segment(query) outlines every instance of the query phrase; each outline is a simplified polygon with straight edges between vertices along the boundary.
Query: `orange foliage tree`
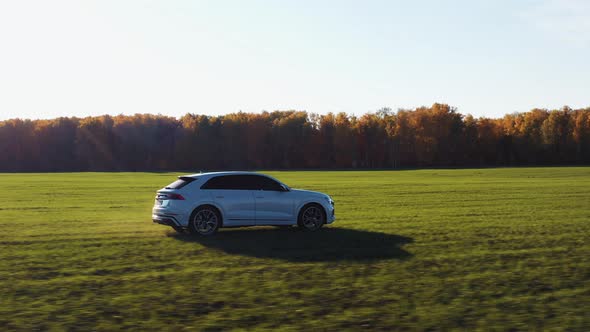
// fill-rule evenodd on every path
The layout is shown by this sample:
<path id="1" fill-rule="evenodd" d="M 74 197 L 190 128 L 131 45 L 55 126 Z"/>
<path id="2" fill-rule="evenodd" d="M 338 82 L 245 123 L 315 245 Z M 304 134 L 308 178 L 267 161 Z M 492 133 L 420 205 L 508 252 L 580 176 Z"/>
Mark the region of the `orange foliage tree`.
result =
<path id="1" fill-rule="evenodd" d="M 505 165 L 590 164 L 590 108 L 575 110 L 567 107 L 557 110 L 536 109 L 523 113 L 509 114 L 500 119 L 478 118 L 458 113 L 456 109 L 446 104 L 435 104 L 430 107 L 394 111 L 386 108 L 357 117 L 344 113 L 319 115 L 302 111 L 275 111 L 256 114 L 239 112 L 220 116 L 187 114 L 179 119 L 161 115 L 143 114 L 45 120 L 29 120 L 13 119 L 0 122 L 0 171 L 102 171 L 249 169 L 317 168 L 323 169 L 492 166 Z"/>

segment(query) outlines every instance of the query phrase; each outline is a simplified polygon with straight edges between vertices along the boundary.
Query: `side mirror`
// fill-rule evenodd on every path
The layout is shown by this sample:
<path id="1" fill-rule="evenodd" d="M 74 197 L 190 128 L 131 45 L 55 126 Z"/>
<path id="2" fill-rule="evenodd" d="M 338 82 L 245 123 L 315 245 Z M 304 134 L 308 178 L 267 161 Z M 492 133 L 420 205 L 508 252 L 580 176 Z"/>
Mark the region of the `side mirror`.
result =
<path id="1" fill-rule="evenodd" d="M 289 190 L 288 187 L 283 184 L 281 184 L 281 191 L 286 192 L 290 191 Z"/>

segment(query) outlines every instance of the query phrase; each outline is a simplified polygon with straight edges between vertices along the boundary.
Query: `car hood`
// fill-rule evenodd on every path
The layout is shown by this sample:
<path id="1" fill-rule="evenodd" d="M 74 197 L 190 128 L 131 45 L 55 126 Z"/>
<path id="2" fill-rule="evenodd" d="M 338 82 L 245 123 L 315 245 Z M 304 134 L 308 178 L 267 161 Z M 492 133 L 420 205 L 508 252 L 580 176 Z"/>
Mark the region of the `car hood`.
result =
<path id="1" fill-rule="evenodd" d="M 328 197 L 328 195 L 320 192 L 305 190 L 299 189 L 295 189 L 291 188 L 290 191 L 301 194 L 307 195 L 311 195 L 324 196 Z"/>

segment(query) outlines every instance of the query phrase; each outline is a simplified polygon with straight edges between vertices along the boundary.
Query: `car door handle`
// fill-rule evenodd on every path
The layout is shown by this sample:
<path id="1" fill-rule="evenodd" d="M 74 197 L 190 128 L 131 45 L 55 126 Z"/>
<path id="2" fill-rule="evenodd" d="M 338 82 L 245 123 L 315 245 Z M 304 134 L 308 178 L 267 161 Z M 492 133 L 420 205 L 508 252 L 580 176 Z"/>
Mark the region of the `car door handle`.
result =
<path id="1" fill-rule="evenodd" d="M 215 196 L 215 198 L 219 199 L 223 199 L 225 197 L 223 196 Z"/>
<path id="2" fill-rule="evenodd" d="M 256 198 L 264 198 L 264 196 L 256 196 Z"/>

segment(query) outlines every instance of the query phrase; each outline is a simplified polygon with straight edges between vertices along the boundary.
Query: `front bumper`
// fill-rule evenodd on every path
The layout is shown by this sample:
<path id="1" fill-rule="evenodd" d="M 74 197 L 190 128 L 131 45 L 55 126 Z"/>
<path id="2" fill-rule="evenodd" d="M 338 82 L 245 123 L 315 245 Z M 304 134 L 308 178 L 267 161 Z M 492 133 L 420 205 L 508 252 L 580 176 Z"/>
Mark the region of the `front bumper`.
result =
<path id="1" fill-rule="evenodd" d="M 326 221 L 326 224 L 330 224 L 334 222 L 336 219 L 335 214 L 335 210 L 333 204 L 328 210 Z"/>

